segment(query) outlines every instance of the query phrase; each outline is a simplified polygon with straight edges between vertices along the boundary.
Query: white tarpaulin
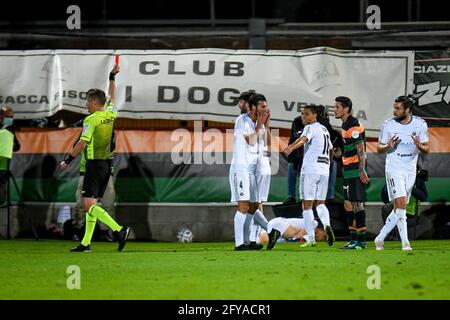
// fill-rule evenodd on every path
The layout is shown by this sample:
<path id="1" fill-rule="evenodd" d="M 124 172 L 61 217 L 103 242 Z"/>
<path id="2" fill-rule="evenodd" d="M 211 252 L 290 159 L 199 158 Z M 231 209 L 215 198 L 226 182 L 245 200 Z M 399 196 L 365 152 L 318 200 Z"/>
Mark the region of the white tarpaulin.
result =
<path id="1" fill-rule="evenodd" d="M 107 90 L 109 70 L 113 67 L 115 53 L 120 55 L 120 74 L 116 77 L 117 93 L 116 103 L 119 109 L 119 116 L 143 119 L 157 119 L 208 120 L 226 122 L 233 122 L 239 112 L 237 98 L 241 92 L 251 89 L 264 94 L 271 109 L 271 123 L 273 127 L 290 128 L 293 119 L 299 115 L 300 108 L 306 104 L 333 106 L 336 95 L 350 96 L 354 105 L 354 113 L 366 128 L 368 136 L 376 136 L 383 121 L 392 115 L 392 103 L 397 96 L 413 92 L 414 51 L 343 51 L 327 48 L 316 48 L 301 51 L 225 50 L 221 49 L 163 50 L 54 50 L 4 51 L 0 52 L 1 77 L 0 82 L 0 105 L 10 105 L 18 118 L 26 119 L 50 116 L 62 109 L 86 113 L 86 91 L 93 87 Z M 328 109 L 332 125 L 341 125 L 332 115 L 332 109 Z"/>

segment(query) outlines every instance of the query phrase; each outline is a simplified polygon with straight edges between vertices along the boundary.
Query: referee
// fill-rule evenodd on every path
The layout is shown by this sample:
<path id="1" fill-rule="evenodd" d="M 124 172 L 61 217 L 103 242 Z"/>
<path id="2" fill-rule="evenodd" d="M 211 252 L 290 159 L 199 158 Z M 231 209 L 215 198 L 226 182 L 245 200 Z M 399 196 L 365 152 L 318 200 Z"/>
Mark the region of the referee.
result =
<path id="1" fill-rule="evenodd" d="M 118 251 L 122 251 L 126 243 L 131 228 L 121 226 L 102 208 L 97 204 L 97 200 L 103 197 L 111 172 L 111 165 L 110 161 L 112 150 L 111 145 L 114 123 L 117 117 L 117 109 L 114 105 L 115 99 L 115 76 L 119 71 L 119 66 L 115 64 L 109 76 L 109 87 L 108 92 L 110 99 L 105 110 L 106 97 L 105 93 L 99 89 L 90 89 L 87 94 L 87 105 L 90 115 L 84 119 L 81 137 L 66 159 L 60 163 L 60 167 L 63 171 L 82 151 L 86 160 L 86 171 L 82 191 L 82 199 L 83 207 L 86 212 L 86 224 L 84 237 L 78 246 L 69 250 L 72 252 L 91 252 L 90 242 L 98 219 L 112 230 L 119 244 Z"/>

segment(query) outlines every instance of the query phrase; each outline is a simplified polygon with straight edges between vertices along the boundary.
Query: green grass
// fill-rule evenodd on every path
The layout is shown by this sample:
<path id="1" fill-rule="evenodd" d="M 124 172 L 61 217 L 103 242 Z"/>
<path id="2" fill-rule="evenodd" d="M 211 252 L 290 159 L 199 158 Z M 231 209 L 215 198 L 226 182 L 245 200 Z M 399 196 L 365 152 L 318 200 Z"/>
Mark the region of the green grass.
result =
<path id="1" fill-rule="evenodd" d="M 91 253 L 69 253 L 68 250 L 76 244 L 69 241 L 2 240 L 0 244 L 0 299 L 228 299 L 445 299 L 450 299 L 450 241 L 412 241 L 414 252 L 410 255 L 402 251 L 399 242 L 386 242 L 386 249 L 381 252 L 375 251 L 372 242 L 367 250 L 357 251 L 343 251 L 336 248 L 343 243 L 338 243 L 332 248 L 321 242 L 314 248 L 300 248 L 298 243 L 280 243 L 271 251 L 233 252 L 233 243 L 194 243 L 190 244 L 129 242 L 123 252 L 117 252 L 115 243 L 93 243 Z M 68 290 L 66 284 L 69 276 L 66 271 L 69 265 L 78 265 L 81 271 L 81 290 Z M 381 272 L 381 289 L 369 290 L 366 285 L 369 275 L 366 269 L 371 265 L 379 265 Z"/>

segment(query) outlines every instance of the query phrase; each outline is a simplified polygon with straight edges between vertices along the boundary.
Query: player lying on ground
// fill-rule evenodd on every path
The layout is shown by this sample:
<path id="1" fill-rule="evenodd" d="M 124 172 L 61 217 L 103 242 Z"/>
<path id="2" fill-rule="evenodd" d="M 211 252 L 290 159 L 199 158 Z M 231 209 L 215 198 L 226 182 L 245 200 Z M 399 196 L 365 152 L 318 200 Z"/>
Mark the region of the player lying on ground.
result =
<path id="1" fill-rule="evenodd" d="M 307 239 L 307 234 L 304 219 L 300 218 L 290 218 L 276 217 L 278 218 L 271 219 L 268 224 L 268 228 L 267 232 L 261 231 L 259 235 L 259 242 L 263 244 L 267 243 L 267 250 L 271 250 L 275 245 L 279 237 L 281 236 L 286 239 L 298 239 L 300 238 Z M 319 223 L 315 220 L 313 220 L 314 225 L 315 239 L 318 241 L 322 241 L 326 239 L 325 233 L 322 229 L 317 227 Z"/>

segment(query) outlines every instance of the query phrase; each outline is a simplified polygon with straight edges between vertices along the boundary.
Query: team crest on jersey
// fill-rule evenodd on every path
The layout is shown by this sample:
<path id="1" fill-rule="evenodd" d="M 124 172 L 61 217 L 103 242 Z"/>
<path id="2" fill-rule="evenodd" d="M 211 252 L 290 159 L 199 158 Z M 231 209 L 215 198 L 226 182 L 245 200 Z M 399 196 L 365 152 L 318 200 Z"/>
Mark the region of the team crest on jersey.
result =
<path id="1" fill-rule="evenodd" d="M 87 125 L 83 125 L 82 135 L 83 134 L 85 134 L 89 129 L 89 124 L 85 124 Z"/>
<path id="2" fill-rule="evenodd" d="M 351 133 L 351 137 L 354 139 L 357 139 L 359 136 L 360 135 L 358 131 L 354 130 L 356 131 L 354 131 Z"/>

